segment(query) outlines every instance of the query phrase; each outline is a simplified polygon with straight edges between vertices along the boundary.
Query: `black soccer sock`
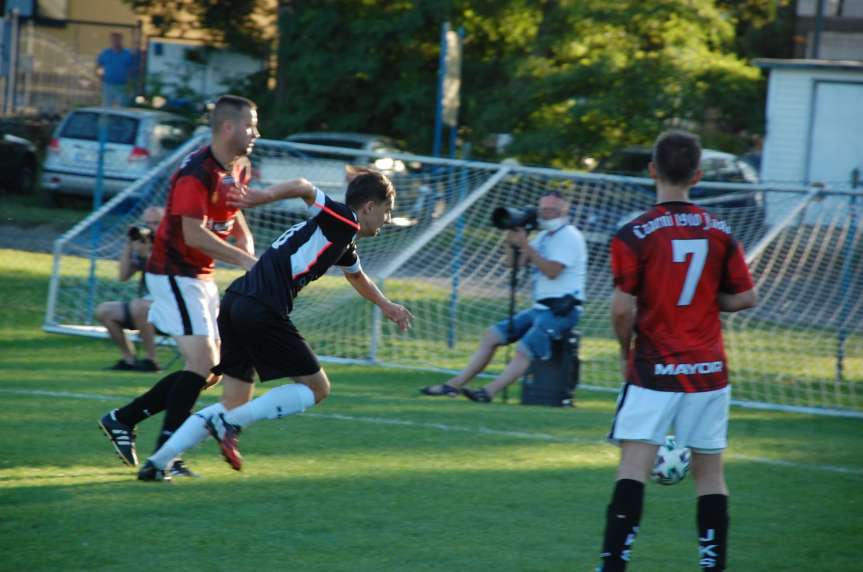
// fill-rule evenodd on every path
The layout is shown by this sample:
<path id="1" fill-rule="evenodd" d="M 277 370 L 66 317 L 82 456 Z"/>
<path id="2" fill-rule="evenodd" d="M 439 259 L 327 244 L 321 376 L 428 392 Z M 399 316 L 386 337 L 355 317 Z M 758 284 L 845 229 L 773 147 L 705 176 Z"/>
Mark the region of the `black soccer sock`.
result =
<path id="1" fill-rule="evenodd" d="M 601 557 L 603 562 L 600 571 L 605 572 L 623 572 L 630 559 L 631 548 L 636 536 L 642 514 L 645 484 L 628 478 L 617 481 L 611 502 L 608 506 L 605 532 Z"/>
<path id="2" fill-rule="evenodd" d="M 143 420 L 164 410 L 170 393 L 176 380 L 182 375 L 183 371 L 176 371 L 165 376 L 161 379 L 146 392 L 123 407 L 118 409 L 115 414 L 116 420 L 125 425 L 133 427 Z"/>
<path id="3" fill-rule="evenodd" d="M 206 379 L 196 373 L 189 371 L 182 371 L 168 396 L 162 428 L 155 445 L 157 451 L 167 440 L 185 421 L 191 414 L 196 401 L 200 393 L 206 384 Z"/>
<path id="4" fill-rule="evenodd" d="M 699 536 L 699 564 L 703 570 L 723 571 L 726 567 L 728 529 L 730 520 L 728 513 L 728 496 L 720 494 L 711 494 L 698 497 L 697 514 L 697 524 Z"/>

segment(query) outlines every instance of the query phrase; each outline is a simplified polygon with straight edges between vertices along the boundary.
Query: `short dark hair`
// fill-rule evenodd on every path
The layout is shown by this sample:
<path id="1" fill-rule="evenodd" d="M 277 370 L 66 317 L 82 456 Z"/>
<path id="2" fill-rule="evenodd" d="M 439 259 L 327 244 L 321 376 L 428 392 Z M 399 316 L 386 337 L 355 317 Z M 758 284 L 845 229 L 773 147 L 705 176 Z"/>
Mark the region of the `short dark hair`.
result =
<path id="1" fill-rule="evenodd" d="M 214 132 L 227 120 L 237 120 L 245 109 L 257 109 L 257 105 L 252 101 L 244 97 L 227 94 L 221 96 L 214 102 L 210 117 L 210 126 Z"/>
<path id="2" fill-rule="evenodd" d="M 662 133 L 656 140 L 653 151 L 652 159 L 659 177 L 671 184 L 678 185 L 689 183 L 695 175 L 699 167 L 702 149 L 699 137 L 689 132 L 675 130 Z"/>
<path id="3" fill-rule="evenodd" d="M 376 203 L 382 203 L 389 200 L 394 197 L 396 193 L 395 188 L 389 178 L 382 173 L 373 169 L 359 168 L 354 170 L 355 174 L 349 184 L 346 192 L 345 201 L 348 206 L 354 209 L 357 209 L 367 202 L 372 201 Z"/>

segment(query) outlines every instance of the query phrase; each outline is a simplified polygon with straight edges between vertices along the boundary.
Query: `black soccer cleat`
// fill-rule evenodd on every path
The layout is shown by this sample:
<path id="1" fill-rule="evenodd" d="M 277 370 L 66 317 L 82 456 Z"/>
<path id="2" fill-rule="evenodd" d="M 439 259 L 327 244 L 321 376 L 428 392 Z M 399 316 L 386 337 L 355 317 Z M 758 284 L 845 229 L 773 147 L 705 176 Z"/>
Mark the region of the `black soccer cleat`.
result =
<path id="1" fill-rule="evenodd" d="M 102 416 L 99 422 L 99 426 L 114 448 L 115 451 L 125 465 L 134 467 L 138 466 L 138 458 L 136 453 L 135 438 L 136 436 L 134 427 L 129 427 L 116 420 L 115 415 L 116 409 Z"/>
<path id="2" fill-rule="evenodd" d="M 157 467 L 152 461 L 148 460 L 146 462 L 139 471 L 136 478 L 141 481 L 158 482 L 170 482 L 172 478 L 171 472 Z"/>
<path id="3" fill-rule="evenodd" d="M 195 478 L 200 477 L 200 474 L 191 470 L 188 467 L 182 459 L 177 459 L 170 465 L 170 469 L 168 471 L 171 477 L 186 477 Z"/>

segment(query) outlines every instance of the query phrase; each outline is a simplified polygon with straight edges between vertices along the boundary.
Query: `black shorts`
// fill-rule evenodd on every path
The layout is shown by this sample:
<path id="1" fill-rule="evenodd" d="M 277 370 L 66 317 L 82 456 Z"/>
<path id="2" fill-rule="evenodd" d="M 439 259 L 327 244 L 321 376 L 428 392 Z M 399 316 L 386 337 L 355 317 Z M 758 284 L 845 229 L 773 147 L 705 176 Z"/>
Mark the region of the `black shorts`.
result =
<path id="1" fill-rule="evenodd" d="M 126 301 L 122 303 L 123 316 L 123 320 L 120 324 L 120 327 L 125 330 L 137 330 L 137 326 L 135 325 L 132 317 L 131 310 L 130 302 Z"/>
<path id="2" fill-rule="evenodd" d="M 218 325 L 221 342 L 220 362 L 212 371 L 217 374 L 226 374 L 249 383 L 253 382 L 253 372 L 256 370 L 261 381 L 314 374 L 321 369 L 317 357 L 289 318 L 280 315 L 255 299 L 227 292 L 221 300 Z"/>

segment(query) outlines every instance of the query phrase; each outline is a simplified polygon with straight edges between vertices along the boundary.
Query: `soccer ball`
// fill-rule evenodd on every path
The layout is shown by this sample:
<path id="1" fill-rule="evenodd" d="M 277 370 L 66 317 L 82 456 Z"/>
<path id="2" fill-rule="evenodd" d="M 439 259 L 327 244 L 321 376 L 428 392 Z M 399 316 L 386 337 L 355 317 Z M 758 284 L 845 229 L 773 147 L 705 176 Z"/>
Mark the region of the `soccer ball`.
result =
<path id="1" fill-rule="evenodd" d="M 654 467 L 651 474 L 651 479 L 662 485 L 672 485 L 678 483 L 684 479 L 689 472 L 690 460 L 690 450 L 684 447 L 680 447 L 673 436 L 669 435 L 666 439 L 665 443 L 659 447 Z"/>

